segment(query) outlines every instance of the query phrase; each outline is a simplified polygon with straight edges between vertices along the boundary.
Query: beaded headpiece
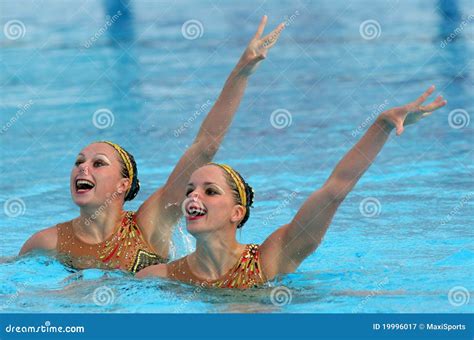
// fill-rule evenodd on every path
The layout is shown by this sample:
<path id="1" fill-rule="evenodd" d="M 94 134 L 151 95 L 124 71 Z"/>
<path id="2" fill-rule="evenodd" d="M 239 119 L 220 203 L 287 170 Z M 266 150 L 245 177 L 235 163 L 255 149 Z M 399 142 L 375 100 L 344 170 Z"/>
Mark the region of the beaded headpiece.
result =
<path id="1" fill-rule="evenodd" d="M 134 174 L 132 163 L 127 153 L 122 147 L 115 143 L 108 141 L 101 141 L 99 142 L 105 143 L 113 147 L 119 154 L 121 158 L 127 169 L 128 175 L 130 181 L 130 185 L 125 195 L 126 196 L 127 196 L 132 186 Z"/>

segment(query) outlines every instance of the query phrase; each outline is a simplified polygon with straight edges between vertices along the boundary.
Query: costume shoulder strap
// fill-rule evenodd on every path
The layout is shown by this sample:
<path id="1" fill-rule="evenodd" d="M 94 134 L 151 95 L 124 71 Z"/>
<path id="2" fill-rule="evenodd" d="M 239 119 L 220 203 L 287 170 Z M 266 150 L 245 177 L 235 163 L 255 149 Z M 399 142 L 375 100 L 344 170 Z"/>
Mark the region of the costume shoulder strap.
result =
<path id="1" fill-rule="evenodd" d="M 68 221 L 66 222 L 60 223 L 56 225 L 57 231 L 57 247 L 56 247 L 58 251 L 64 250 L 71 241 L 72 237 L 74 236 L 73 234 L 72 221 Z"/>
<path id="2" fill-rule="evenodd" d="M 190 273 L 187 262 L 187 256 L 186 256 L 167 264 L 168 275 L 170 278 L 178 280 L 187 282 L 190 278 Z"/>

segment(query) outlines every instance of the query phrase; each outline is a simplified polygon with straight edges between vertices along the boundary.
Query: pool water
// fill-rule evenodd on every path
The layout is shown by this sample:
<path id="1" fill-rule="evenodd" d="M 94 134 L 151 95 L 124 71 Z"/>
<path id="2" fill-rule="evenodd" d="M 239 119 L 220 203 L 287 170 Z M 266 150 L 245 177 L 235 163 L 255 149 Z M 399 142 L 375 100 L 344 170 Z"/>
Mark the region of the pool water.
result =
<path id="1" fill-rule="evenodd" d="M 44 0 L 18 2 L 10 0 L 0 2 L 3 32 L 0 42 L 1 183 L 0 310 L 4 312 L 350 312 L 473 312 L 474 245 L 473 240 L 473 123 L 469 121 L 474 111 L 473 94 L 473 10 L 471 1 L 252 1 L 225 2 L 119 1 L 84 2 Z M 268 30 L 285 20 L 289 23 L 280 40 L 252 78 L 236 118 L 215 160 L 236 166 L 255 188 L 256 202 L 249 221 L 237 237 L 243 243 L 261 243 L 274 229 L 290 220 L 307 197 L 324 182 L 339 159 L 355 143 L 379 111 L 413 100 L 433 83 L 449 104 L 399 137 L 392 135 L 379 157 L 339 209 L 320 248 L 303 263 L 296 273 L 279 278 L 266 287 L 247 291 L 207 290 L 161 280 L 136 280 L 127 274 L 92 269 L 74 273 L 45 253 L 16 257 L 21 245 L 33 232 L 77 216 L 78 210 L 69 197 L 69 176 L 76 154 L 91 141 L 109 139 L 125 146 L 136 158 L 143 190 L 125 208 L 133 210 L 161 185 L 196 134 L 205 112 L 200 108 L 214 102 L 226 78 L 252 36 L 263 13 L 269 16 Z M 172 258 L 181 257 L 194 248 L 182 221 L 174 233 Z M 4 27 L 12 20 L 18 20 L 20 32 L 7 32 Z M 186 21 L 195 19 L 195 31 L 182 30 Z"/>

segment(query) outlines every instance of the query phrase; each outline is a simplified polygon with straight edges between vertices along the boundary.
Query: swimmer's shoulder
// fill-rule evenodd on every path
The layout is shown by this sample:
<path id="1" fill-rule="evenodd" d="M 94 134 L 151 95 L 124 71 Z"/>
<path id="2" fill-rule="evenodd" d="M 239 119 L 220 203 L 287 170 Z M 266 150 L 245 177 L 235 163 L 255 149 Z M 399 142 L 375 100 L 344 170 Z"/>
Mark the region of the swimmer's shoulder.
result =
<path id="1" fill-rule="evenodd" d="M 139 271 L 136 275 L 137 278 L 141 278 L 156 277 L 166 278 L 168 275 L 168 268 L 166 264 L 159 264 L 155 265 L 152 265 L 145 268 Z"/>
<path id="2" fill-rule="evenodd" d="M 22 255 L 31 251 L 36 250 L 45 250 L 49 251 L 56 250 L 58 237 L 58 230 L 57 225 L 39 231 L 31 236 L 25 243 L 21 249 L 19 255 Z"/>

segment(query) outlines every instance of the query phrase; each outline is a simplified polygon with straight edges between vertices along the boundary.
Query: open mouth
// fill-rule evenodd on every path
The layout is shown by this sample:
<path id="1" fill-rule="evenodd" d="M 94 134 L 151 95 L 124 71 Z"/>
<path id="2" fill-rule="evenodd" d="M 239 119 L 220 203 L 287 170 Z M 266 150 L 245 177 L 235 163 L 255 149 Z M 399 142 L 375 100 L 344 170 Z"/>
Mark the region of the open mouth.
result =
<path id="1" fill-rule="evenodd" d="M 76 192 L 79 193 L 84 193 L 88 192 L 95 187 L 95 184 L 92 182 L 88 180 L 82 179 L 77 179 L 75 185 L 76 183 Z"/>
<path id="2" fill-rule="evenodd" d="M 205 216 L 207 213 L 207 211 L 202 204 L 198 204 L 197 202 L 192 202 L 186 206 L 186 217 L 190 220 L 194 220 L 201 217 Z"/>

